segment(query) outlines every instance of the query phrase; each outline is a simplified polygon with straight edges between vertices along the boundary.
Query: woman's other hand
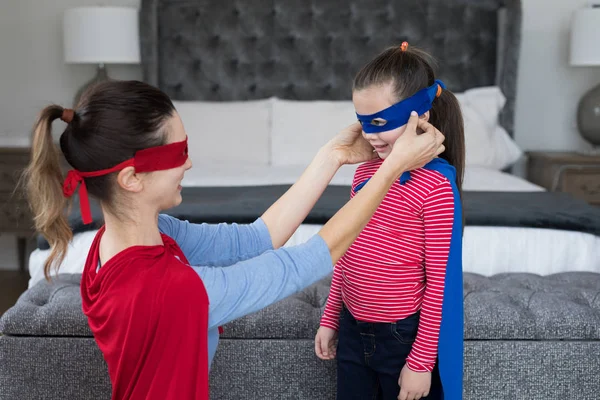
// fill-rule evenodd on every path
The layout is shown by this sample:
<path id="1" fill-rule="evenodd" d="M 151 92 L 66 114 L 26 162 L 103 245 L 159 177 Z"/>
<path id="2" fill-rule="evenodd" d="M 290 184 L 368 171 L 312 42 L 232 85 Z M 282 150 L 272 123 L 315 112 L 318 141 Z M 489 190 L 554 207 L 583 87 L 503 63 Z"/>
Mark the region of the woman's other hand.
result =
<path id="1" fill-rule="evenodd" d="M 363 163 L 377 157 L 377 154 L 373 152 L 373 148 L 362 135 L 362 127 L 358 121 L 342 130 L 326 144 L 327 148 L 332 152 L 335 159 L 339 165 Z"/>

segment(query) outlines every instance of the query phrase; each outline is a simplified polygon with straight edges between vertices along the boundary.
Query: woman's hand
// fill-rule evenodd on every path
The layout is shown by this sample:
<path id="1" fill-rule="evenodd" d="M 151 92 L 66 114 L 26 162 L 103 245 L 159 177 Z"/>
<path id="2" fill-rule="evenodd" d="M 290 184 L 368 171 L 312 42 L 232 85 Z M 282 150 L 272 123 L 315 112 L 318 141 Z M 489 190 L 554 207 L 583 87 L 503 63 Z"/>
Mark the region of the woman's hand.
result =
<path id="1" fill-rule="evenodd" d="M 397 400 L 418 400 L 428 395 L 431 387 L 431 372 L 417 372 L 410 370 L 406 364 L 401 371 L 398 383 L 401 389 Z"/>
<path id="2" fill-rule="evenodd" d="M 429 123 L 419 118 L 417 114 L 413 111 L 404 132 L 394 143 L 391 153 L 386 158 L 385 162 L 390 165 L 396 175 L 400 176 L 403 172 L 413 170 L 422 167 L 445 150 L 443 143 L 445 138 L 442 133 Z M 424 132 L 420 134 L 416 133 L 418 129 Z"/>
<path id="3" fill-rule="evenodd" d="M 377 157 L 377 154 L 373 152 L 373 148 L 366 139 L 362 136 L 362 126 L 358 121 L 342 130 L 325 145 L 332 151 L 334 157 L 340 166 L 346 164 L 354 164 L 368 161 Z"/>

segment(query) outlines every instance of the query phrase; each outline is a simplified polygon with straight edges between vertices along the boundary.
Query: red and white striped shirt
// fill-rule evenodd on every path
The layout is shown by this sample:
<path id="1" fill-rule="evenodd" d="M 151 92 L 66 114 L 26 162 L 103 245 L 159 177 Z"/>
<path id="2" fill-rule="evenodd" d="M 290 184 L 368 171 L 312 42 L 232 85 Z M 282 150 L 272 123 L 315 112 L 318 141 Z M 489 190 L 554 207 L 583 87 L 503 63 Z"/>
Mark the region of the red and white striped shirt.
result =
<path id="1" fill-rule="evenodd" d="M 417 336 L 407 360 L 408 367 L 414 371 L 421 372 L 432 371 L 437 357 L 439 334 L 446 268 L 454 219 L 454 198 L 451 184 L 446 177 L 436 171 L 421 168 L 410 172 L 411 178 L 403 184 L 399 182 L 394 183 L 371 219 L 359 236 L 334 268 L 330 293 L 321 322 L 322 326 L 338 330 L 338 321 L 343 302 L 357 320 L 371 322 L 393 322 L 407 317 L 421 310 Z M 351 197 L 355 196 L 357 186 L 373 176 L 383 161 L 378 159 L 360 165 L 355 174 L 352 186 Z"/>

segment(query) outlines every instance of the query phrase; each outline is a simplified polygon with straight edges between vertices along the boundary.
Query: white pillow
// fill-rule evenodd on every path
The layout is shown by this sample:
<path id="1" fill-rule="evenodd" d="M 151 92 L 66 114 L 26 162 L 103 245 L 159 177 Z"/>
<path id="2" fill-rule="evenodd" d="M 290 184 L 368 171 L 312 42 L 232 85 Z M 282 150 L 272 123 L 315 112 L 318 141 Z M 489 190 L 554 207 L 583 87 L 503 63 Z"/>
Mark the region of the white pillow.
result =
<path id="1" fill-rule="evenodd" d="M 490 166 L 490 154 L 494 147 L 494 141 L 482 116 L 460 98 L 458 99 L 461 104 L 461 109 L 464 123 L 465 145 L 465 165 Z"/>
<path id="2" fill-rule="evenodd" d="M 499 87 L 494 86 L 469 89 L 458 96 L 465 120 L 466 164 L 483 166 L 500 170 L 510 167 L 521 157 L 523 153 L 514 140 L 509 136 L 507 132 L 498 122 L 499 113 L 505 105 L 506 99 Z"/>
<path id="3" fill-rule="evenodd" d="M 483 119 L 489 130 L 490 136 L 493 136 L 494 130 L 498 123 L 498 116 L 505 104 L 506 99 L 500 88 L 496 86 L 491 86 L 487 87 L 481 87 L 469 89 L 464 92 L 464 101 L 477 112 Z"/>
<path id="4" fill-rule="evenodd" d="M 357 119 L 352 101 L 299 101 L 277 99 L 273 101 L 273 118 L 271 148 L 271 158 L 273 165 L 281 165 L 308 164 L 319 148 L 341 129 L 352 123 Z M 502 127 L 498 123 L 498 116 L 506 100 L 500 89 L 494 86 L 470 89 L 462 93 L 455 93 L 463 114 L 465 130 L 466 165 L 476 165 L 501 170 L 513 165 L 522 156 L 522 151 Z"/>
<path id="5" fill-rule="evenodd" d="M 276 98 L 273 102 L 272 117 L 271 160 L 273 165 L 308 165 L 319 149 L 341 130 L 357 120 L 354 107 L 352 101 L 301 101 L 280 99 Z"/>
<path id="6" fill-rule="evenodd" d="M 494 142 L 494 149 L 493 153 L 495 158 L 494 162 L 497 169 L 501 170 L 510 167 L 518 161 L 523 156 L 523 151 L 509 135 L 507 131 L 500 125 L 496 125 L 493 136 Z"/>
<path id="7" fill-rule="evenodd" d="M 194 165 L 203 165 L 216 163 L 231 164 L 269 165 L 269 144 L 271 111 L 272 99 L 267 99 L 233 102 L 173 101 L 175 106 L 182 120 L 188 136 L 188 143 L 190 157 Z M 193 174 L 193 169 L 187 174 Z"/>

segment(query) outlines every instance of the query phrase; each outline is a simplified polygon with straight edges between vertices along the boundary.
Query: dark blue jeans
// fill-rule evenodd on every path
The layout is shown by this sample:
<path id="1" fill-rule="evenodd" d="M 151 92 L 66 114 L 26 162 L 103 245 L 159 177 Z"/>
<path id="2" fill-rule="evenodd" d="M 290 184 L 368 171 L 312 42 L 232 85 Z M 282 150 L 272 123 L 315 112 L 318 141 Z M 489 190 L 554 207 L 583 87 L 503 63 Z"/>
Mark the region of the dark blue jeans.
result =
<path id="1" fill-rule="evenodd" d="M 419 318 L 418 312 L 402 320 L 392 323 L 374 323 L 357 321 L 344 306 L 340 317 L 339 338 L 336 358 L 337 362 L 337 400 L 344 400 L 397 400 L 400 390 L 398 383 L 400 373 L 410 352 L 417 333 Z M 422 399 L 442 399 L 441 383 L 436 365 L 432 373 L 432 382 L 429 396 Z"/>

